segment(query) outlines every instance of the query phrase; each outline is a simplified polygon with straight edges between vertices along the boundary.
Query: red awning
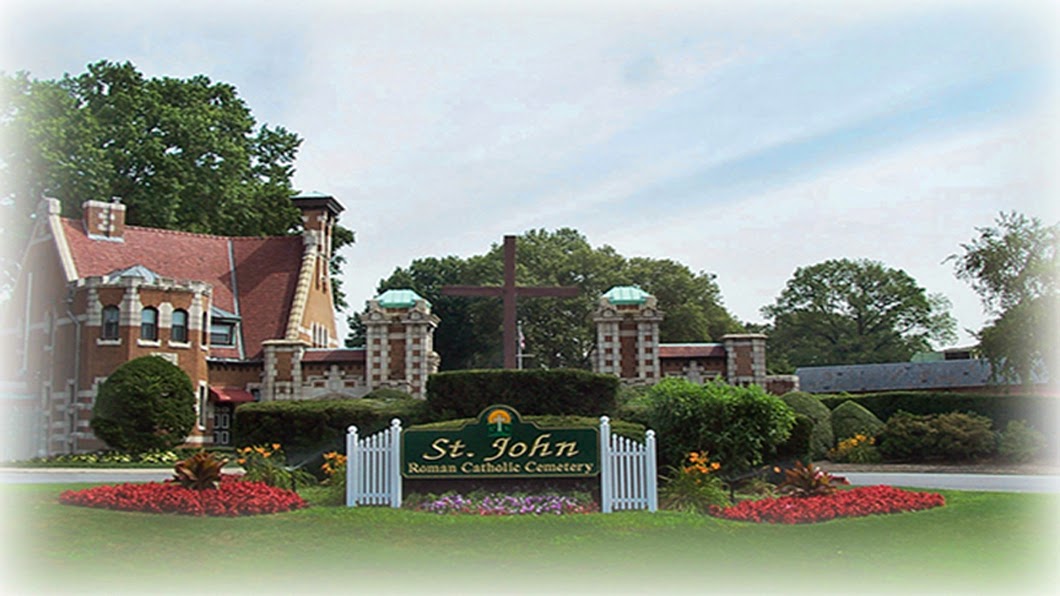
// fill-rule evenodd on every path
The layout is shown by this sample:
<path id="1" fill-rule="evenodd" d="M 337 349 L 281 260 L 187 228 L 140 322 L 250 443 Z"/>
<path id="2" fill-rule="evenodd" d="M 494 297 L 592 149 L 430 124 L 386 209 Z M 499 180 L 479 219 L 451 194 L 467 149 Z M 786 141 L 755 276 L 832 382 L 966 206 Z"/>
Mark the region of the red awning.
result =
<path id="1" fill-rule="evenodd" d="M 212 400 L 221 403 L 243 403 L 255 401 L 254 396 L 249 392 L 241 389 L 229 387 L 213 387 L 212 385 L 209 389 L 209 395 Z"/>

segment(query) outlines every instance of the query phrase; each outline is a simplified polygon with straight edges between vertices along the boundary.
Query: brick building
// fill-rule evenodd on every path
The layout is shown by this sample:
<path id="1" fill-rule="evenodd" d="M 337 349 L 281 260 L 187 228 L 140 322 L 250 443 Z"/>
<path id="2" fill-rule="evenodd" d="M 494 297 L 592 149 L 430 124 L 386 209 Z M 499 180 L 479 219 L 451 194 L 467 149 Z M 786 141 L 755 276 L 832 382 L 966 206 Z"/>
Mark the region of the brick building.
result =
<path id="1" fill-rule="evenodd" d="M 125 207 L 119 203 L 86 201 L 81 219 L 62 218 L 58 200 L 43 201 L 2 328 L 5 344 L 12 347 L 2 378 L 5 435 L 19 433 L 19 440 L 5 442 L 5 459 L 46 454 L 87 451 L 104 447 L 92 434 L 89 423 L 99 384 L 120 365 L 137 357 L 153 354 L 170 360 L 188 375 L 196 392 L 196 423 L 188 440 L 189 444 L 229 444 L 234 408 L 240 402 L 362 396 L 375 387 L 394 387 L 421 395 L 425 377 L 438 367 L 430 337 L 437 322 L 425 301 L 408 292 L 396 303 L 387 294 L 370 303 L 370 317 L 380 317 L 373 339 L 386 342 L 373 351 L 339 349 L 329 269 L 333 227 L 342 208 L 333 197 L 313 194 L 291 199 L 302 212 L 303 233 L 284 237 L 226 237 L 125 225 Z M 365 374 L 370 362 L 384 367 L 385 373 Z"/>
<path id="2" fill-rule="evenodd" d="M 735 385 L 758 384 L 776 395 L 799 389 L 798 378 L 792 375 L 772 376 L 766 374 L 766 336 L 759 334 L 731 334 L 723 336 L 721 343 L 660 343 L 659 326 L 665 315 L 658 309 L 656 298 L 635 286 L 616 286 L 601 296 L 593 317 L 597 330 L 597 347 L 593 361 L 593 371 L 618 375 L 625 383 L 650 385 L 665 377 L 683 377 L 698 383 L 719 379 Z"/>

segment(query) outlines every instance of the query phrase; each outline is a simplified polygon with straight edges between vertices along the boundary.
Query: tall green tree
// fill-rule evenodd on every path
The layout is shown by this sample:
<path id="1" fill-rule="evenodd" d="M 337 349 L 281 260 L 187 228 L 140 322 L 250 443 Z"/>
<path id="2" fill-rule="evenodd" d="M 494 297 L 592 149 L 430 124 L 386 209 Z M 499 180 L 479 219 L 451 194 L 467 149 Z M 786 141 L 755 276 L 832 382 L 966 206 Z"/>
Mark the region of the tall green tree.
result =
<path id="1" fill-rule="evenodd" d="M 955 337 L 955 322 L 948 312 L 949 304 L 941 295 L 929 296 L 905 271 L 888 268 L 876 261 L 839 259 L 797 269 L 773 305 L 762 308 L 762 314 L 770 320 L 769 358 L 788 370 L 800 366 L 872 363 L 908 361 L 916 352 L 929 349 L 931 341 L 952 341 Z"/>
<path id="2" fill-rule="evenodd" d="M 553 231 L 532 230 L 518 238 L 517 280 L 520 285 L 577 286 L 581 291 L 577 298 L 528 298 L 519 300 L 518 311 L 525 340 L 526 368 L 588 367 L 597 338 L 591 317 L 601 295 L 615 285 L 637 285 L 656 296 L 667 318 L 660 330 L 661 341 L 710 341 L 743 329 L 721 304 L 721 294 L 711 274 L 694 272 L 674 261 L 623 257 L 610 246 L 592 247 L 584 236 L 570 228 Z M 411 288 L 430 301 L 441 322 L 435 334 L 435 348 L 442 356 L 442 368 L 448 370 L 501 366 L 502 360 L 501 328 L 502 308 L 500 299 L 441 296 L 440 289 L 446 285 L 501 285 L 503 280 L 503 246 L 495 243 L 488 253 L 464 259 L 453 257 L 418 259 L 380 282 L 377 290 Z M 347 345 L 363 345 L 363 326 L 356 315 L 350 318 L 351 334 Z"/>
<path id="3" fill-rule="evenodd" d="M 978 236 L 969 243 L 961 245 L 964 253 L 951 255 L 947 260 L 954 263 L 956 276 L 969 283 L 980 296 L 985 311 L 995 318 L 978 332 L 981 353 L 990 360 L 996 378 L 1027 383 L 1045 378 L 1056 382 L 1057 360 L 1057 341 L 1060 330 L 1060 298 L 1057 281 L 1060 274 L 1060 222 L 1048 227 L 1039 220 L 1014 212 L 1000 213 L 992 227 L 977 228 Z"/>
<path id="4" fill-rule="evenodd" d="M 89 65 L 84 73 L 55 80 L 35 80 L 25 72 L 0 77 L 0 223 L 12 249 L 20 247 L 32 215 L 42 197 L 58 198 L 66 216 L 79 217 L 83 201 L 119 198 L 125 205 L 128 224 L 205 233 L 246 236 L 281 235 L 297 231 L 301 225 L 299 214 L 288 199 L 294 194 L 291 184 L 297 150 L 303 140 L 281 126 L 259 125 L 234 86 L 199 75 L 188 78 L 147 78 L 131 64 L 102 61 Z M 337 243 L 351 242 L 353 236 L 345 229 L 336 234 Z M 4 273 L 12 274 L 10 255 Z"/>

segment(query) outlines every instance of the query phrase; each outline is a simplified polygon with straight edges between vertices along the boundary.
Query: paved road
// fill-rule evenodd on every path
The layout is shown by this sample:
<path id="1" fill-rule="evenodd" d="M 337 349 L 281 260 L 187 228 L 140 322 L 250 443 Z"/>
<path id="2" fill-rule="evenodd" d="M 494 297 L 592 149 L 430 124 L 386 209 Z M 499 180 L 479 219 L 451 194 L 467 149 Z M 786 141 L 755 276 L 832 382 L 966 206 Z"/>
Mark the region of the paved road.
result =
<path id="1" fill-rule="evenodd" d="M 860 486 L 880 484 L 914 488 L 1052 493 L 1060 493 L 1060 475 L 1016 475 L 937 473 L 842 473 L 854 485 Z M 59 469 L 55 468 L 35 469 L 1 468 L 0 473 L 0 484 L 25 483 L 111 483 L 161 481 L 172 477 L 172 471 L 167 469 Z"/>
<path id="2" fill-rule="evenodd" d="M 839 473 L 853 485 L 861 486 L 868 485 L 885 485 L 917 488 L 1019 492 L 1060 493 L 1060 476 L 1050 475 L 1009 475 L 987 474 L 933 473 Z"/>

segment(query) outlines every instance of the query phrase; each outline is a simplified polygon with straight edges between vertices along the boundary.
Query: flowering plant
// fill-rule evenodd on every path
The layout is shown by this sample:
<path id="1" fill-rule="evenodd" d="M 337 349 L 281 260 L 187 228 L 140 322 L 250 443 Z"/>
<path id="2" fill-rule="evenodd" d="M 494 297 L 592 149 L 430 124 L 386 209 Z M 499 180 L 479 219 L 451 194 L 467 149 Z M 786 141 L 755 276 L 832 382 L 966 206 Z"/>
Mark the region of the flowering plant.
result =
<path id="1" fill-rule="evenodd" d="M 840 491 L 833 494 L 804 497 L 785 497 L 746 501 L 724 508 L 716 507 L 710 512 L 714 516 L 732 520 L 788 524 L 811 523 L 842 517 L 855 517 L 920 510 L 943 506 L 946 502 L 940 494 L 907 491 L 882 485 Z"/>
<path id="2" fill-rule="evenodd" d="M 317 480 L 310 474 L 303 470 L 287 466 L 285 455 L 279 443 L 267 445 L 248 446 L 237 450 L 237 461 L 245 470 L 244 480 L 263 482 L 271 486 L 279 486 L 295 488 L 300 485 L 307 486 L 315 484 Z"/>
<path id="3" fill-rule="evenodd" d="M 718 461 L 712 461 L 706 451 L 690 452 L 687 457 L 689 464 L 677 470 L 673 470 L 660 491 L 660 501 L 663 508 L 681 511 L 698 512 L 706 512 L 711 507 L 728 503 L 725 484 L 716 473 L 722 468 Z"/>
<path id="4" fill-rule="evenodd" d="M 324 462 L 321 467 L 325 475 L 334 480 L 335 475 L 345 470 L 347 459 L 346 455 L 334 451 L 323 454 Z"/>
<path id="5" fill-rule="evenodd" d="M 598 511 L 598 505 L 587 497 L 552 494 L 536 495 L 509 495 L 489 494 L 482 496 L 466 496 L 456 493 L 448 493 L 439 497 L 429 497 L 412 505 L 415 510 L 440 514 L 509 515 L 555 515 L 575 513 L 589 513 Z"/>
<path id="6" fill-rule="evenodd" d="M 828 451 L 827 456 L 832 462 L 853 463 L 875 463 L 880 461 L 881 457 L 875 445 L 875 437 L 859 433 L 852 437 L 840 441 L 836 447 Z"/>
<path id="7" fill-rule="evenodd" d="M 237 477 L 225 474 L 215 490 L 196 490 L 183 487 L 174 481 L 107 485 L 81 490 L 69 490 L 60 494 L 60 502 L 65 504 L 125 511 L 133 511 L 151 513 L 170 513 L 199 516 L 224 516 L 228 517 L 274 513 L 293 510 L 305 507 L 307 503 L 295 492 L 269 486 L 263 483 L 240 481 Z"/>

